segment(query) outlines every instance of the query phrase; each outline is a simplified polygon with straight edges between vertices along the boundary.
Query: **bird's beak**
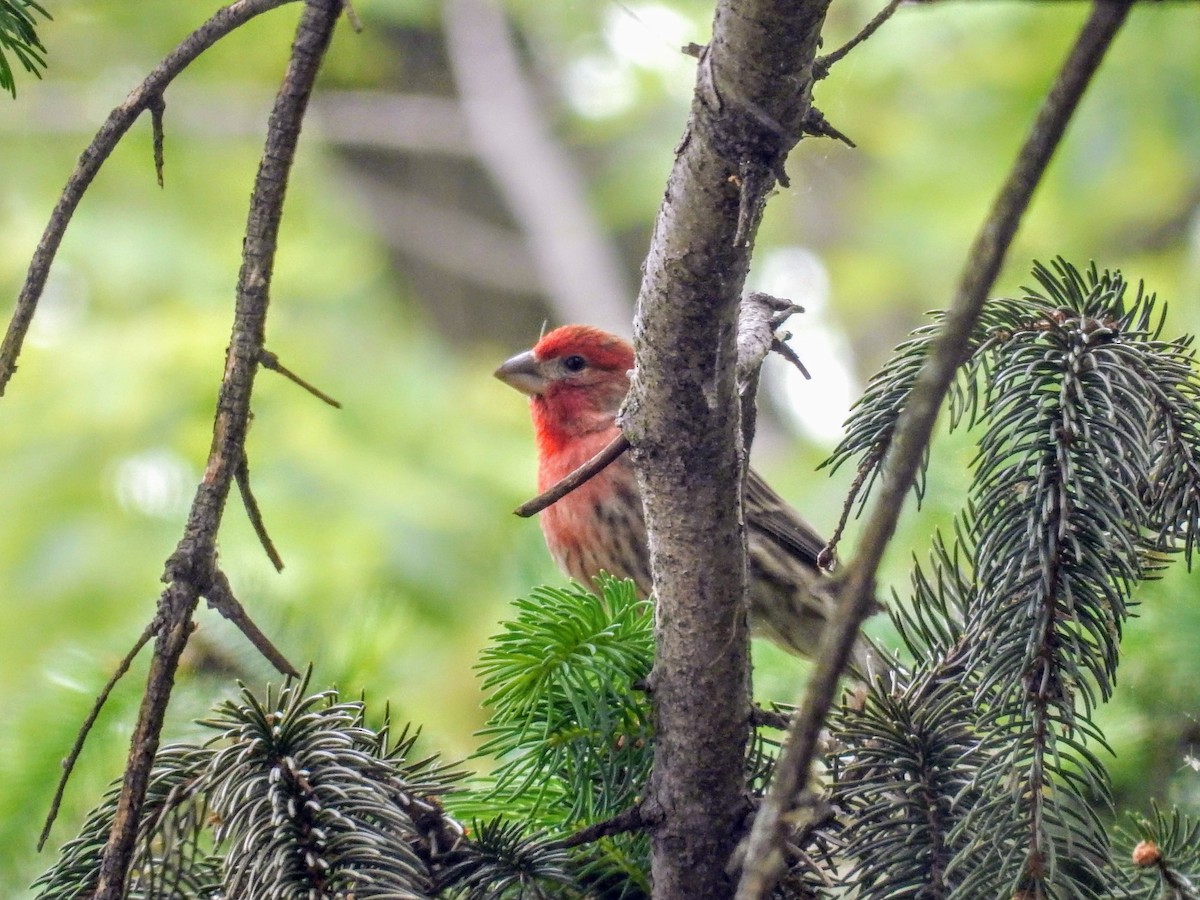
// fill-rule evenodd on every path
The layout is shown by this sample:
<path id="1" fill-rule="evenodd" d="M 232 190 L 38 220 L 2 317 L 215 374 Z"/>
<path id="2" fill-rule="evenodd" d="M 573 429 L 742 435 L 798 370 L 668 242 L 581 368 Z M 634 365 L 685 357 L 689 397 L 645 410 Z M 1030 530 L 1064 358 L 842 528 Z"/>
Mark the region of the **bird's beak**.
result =
<path id="1" fill-rule="evenodd" d="M 507 360 L 494 373 L 495 377 L 512 387 L 528 395 L 537 395 L 542 393 L 548 381 L 542 373 L 540 364 L 531 351 L 526 351 Z"/>

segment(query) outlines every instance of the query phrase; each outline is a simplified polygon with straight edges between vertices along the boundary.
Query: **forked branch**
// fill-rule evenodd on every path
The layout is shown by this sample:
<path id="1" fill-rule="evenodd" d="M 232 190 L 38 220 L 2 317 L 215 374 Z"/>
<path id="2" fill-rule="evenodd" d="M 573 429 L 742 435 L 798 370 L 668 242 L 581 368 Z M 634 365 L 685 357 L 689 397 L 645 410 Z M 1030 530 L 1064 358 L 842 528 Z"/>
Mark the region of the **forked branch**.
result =
<path id="1" fill-rule="evenodd" d="M 100 865 L 96 900 L 120 900 L 124 891 L 148 783 L 178 662 L 192 628 L 192 617 L 201 594 L 216 595 L 219 600 L 233 597 L 216 566 L 216 538 L 227 498 L 244 459 L 254 378 L 262 358 L 270 283 L 287 183 L 309 97 L 342 6 L 341 0 L 307 0 L 297 30 L 288 67 L 270 117 L 266 142 L 252 194 L 239 277 L 233 328 L 218 400 L 211 448 L 204 474 L 191 508 L 183 537 L 167 564 L 165 576 L 168 586 L 161 597 L 157 617 L 159 627 L 146 690 L 131 743 L 131 748 L 112 827 Z"/>

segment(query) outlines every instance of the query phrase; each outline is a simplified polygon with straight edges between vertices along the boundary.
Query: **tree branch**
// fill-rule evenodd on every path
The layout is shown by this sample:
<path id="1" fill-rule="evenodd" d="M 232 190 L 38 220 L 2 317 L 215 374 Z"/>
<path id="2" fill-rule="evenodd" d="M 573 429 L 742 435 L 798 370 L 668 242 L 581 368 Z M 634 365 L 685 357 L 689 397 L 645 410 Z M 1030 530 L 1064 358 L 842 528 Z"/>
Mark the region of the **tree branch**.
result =
<path id="1" fill-rule="evenodd" d="M 767 197 L 777 182 L 786 183 L 783 166 L 811 106 L 812 67 L 828 0 L 722 0 L 717 4 L 711 42 L 700 54 L 695 94 L 644 267 L 635 332 L 637 366 L 622 425 L 631 443 L 645 505 L 658 610 L 653 688 L 655 711 L 655 762 L 646 805 L 665 814 L 651 830 L 654 895 L 666 898 L 732 896 L 734 880 L 727 868 L 747 813 L 743 760 L 750 722 L 745 539 L 740 500 L 743 475 L 743 446 L 736 380 L 738 310 L 753 243 Z"/>
<path id="2" fill-rule="evenodd" d="M 833 702 L 839 676 L 849 662 L 861 623 L 873 609 L 875 575 L 917 471 L 943 399 L 968 346 L 968 341 L 1026 208 L 1086 89 L 1132 5 L 1124 0 L 1098 0 L 1048 95 L 993 206 L 972 245 L 945 324 L 919 376 L 909 402 L 899 417 L 878 500 L 865 526 L 857 555 L 836 581 L 840 610 L 827 634 L 801 708 L 793 720 L 771 787 L 755 820 L 737 896 L 739 900 L 756 900 L 766 895 L 777 880 L 782 864 L 781 844 L 787 810 L 799 787 L 805 784 L 817 749 L 820 727 Z"/>
<path id="3" fill-rule="evenodd" d="M 260 353 L 260 364 L 265 368 L 278 373 L 326 404 L 336 409 L 342 409 L 341 403 L 292 371 L 280 362 L 277 355 L 263 348 Z"/>
<path id="4" fill-rule="evenodd" d="M 653 821 L 643 812 L 642 806 L 639 804 L 628 808 L 608 819 L 593 824 L 579 830 L 557 842 L 558 847 L 571 848 L 594 842 L 603 838 L 643 829 Z"/>
<path id="5" fill-rule="evenodd" d="M 54 259 L 74 212 L 96 174 L 121 139 L 144 110 L 156 110 L 155 151 L 158 176 L 161 185 L 161 116 L 163 92 L 173 79 L 214 43 L 256 16 L 294 0 L 239 0 L 222 9 L 175 48 L 120 105 L 115 108 L 83 154 L 67 182 L 34 254 L 5 337 L 0 346 L 0 397 L 16 370 L 16 363 Z"/>
<path id="6" fill-rule="evenodd" d="M 286 187 L 310 93 L 341 10 L 341 0 L 307 0 L 299 22 L 288 67 L 269 121 L 266 143 L 252 194 L 238 284 L 233 330 L 217 405 L 212 445 L 204 475 L 193 502 L 183 537 L 165 569 L 168 586 L 160 600 L 158 618 L 160 622 L 146 692 L 140 709 L 115 816 L 101 862 L 95 900 L 119 900 L 123 895 L 142 807 L 179 659 L 192 628 L 192 616 L 201 593 L 212 586 L 216 577 L 216 535 L 236 472 L 244 457 L 253 384 L 263 348 L 270 283 Z"/>
<path id="7" fill-rule="evenodd" d="M 226 574 L 219 570 L 214 571 L 211 581 L 203 593 L 210 606 L 235 625 L 259 652 L 283 675 L 294 678 L 300 678 L 301 674 L 283 655 L 250 618 L 241 604 L 234 595 Z"/>
<path id="8" fill-rule="evenodd" d="M 893 15 L 904 0 L 890 0 L 887 4 L 857 35 L 841 47 L 830 53 L 817 58 L 814 64 L 814 76 L 815 80 L 821 80 L 828 76 L 830 68 L 838 62 L 859 45 L 869 38 Z"/>
<path id="9" fill-rule="evenodd" d="M 256 498 L 253 493 L 250 481 L 248 458 L 244 452 L 242 459 L 235 470 L 235 479 L 248 517 L 253 529 L 270 561 L 277 572 L 282 572 L 284 563 L 267 530 Z"/>
<path id="10" fill-rule="evenodd" d="M 532 517 L 579 487 L 598 474 L 629 449 L 630 445 L 624 434 L 620 434 L 594 456 L 558 482 L 550 488 L 518 507 L 513 513 L 520 517 Z"/>
<path id="11" fill-rule="evenodd" d="M 41 852 L 49 836 L 50 831 L 57 816 L 66 787 L 89 734 L 113 689 L 125 674 L 138 654 L 154 635 L 158 628 L 158 620 L 153 620 L 146 627 L 134 645 L 122 659 L 93 703 L 91 710 L 78 731 L 76 739 L 66 758 L 62 762 L 62 772 L 37 844 L 37 850 Z"/>

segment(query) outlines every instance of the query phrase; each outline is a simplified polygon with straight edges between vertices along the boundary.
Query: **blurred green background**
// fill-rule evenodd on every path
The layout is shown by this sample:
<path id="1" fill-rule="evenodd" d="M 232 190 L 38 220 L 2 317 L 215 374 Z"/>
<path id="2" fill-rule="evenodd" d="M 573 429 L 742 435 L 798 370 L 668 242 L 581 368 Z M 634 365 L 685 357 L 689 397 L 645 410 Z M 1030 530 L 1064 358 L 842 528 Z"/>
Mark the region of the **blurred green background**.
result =
<path id="1" fill-rule="evenodd" d="M 639 265 L 685 115 L 694 64 L 678 46 L 706 40 L 712 7 L 697 2 L 511 3 L 502 11 L 479 0 L 358 0 L 362 34 L 342 25 L 329 56 L 291 184 L 274 284 L 267 345 L 289 366 L 343 402 L 337 413 L 268 371 L 258 379 L 249 457 L 256 494 L 287 569 L 274 573 L 233 497 L 221 537 L 222 562 L 241 601 L 295 663 L 313 662 L 315 682 L 391 703 L 395 719 L 421 724 L 424 748 L 463 758 L 482 719 L 472 661 L 512 599 L 539 582 L 558 582 L 534 523 L 510 515 L 533 491 L 533 458 L 525 403 L 489 375 L 498 362 L 533 342 L 542 323 L 587 320 L 628 331 Z M 0 403 L 0 785 L 0 895 L 16 897 L 47 861 L 32 850 L 62 759 L 99 688 L 149 618 L 207 452 L 249 194 L 269 108 L 299 11 L 295 4 L 259 18 L 208 52 L 167 91 L 166 188 L 155 185 L 148 123 L 139 123 L 106 165 L 72 221 L 15 378 Z M 770 374 L 756 464 L 824 531 L 834 523 L 849 473 L 815 474 L 854 395 L 925 310 L 946 305 L 968 244 L 1086 10 L 1085 5 L 994 2 L 908 6 L 816 88 L 817 105 L 859 148 L 806 139 L 788 162 L 793 185 L 773 198 L 756 252 L 753 285 L 803 302 L 795 343 L 814 377 L 805 385 L 777 365 Z M 1200 6 L 1156 3 L 1133 11 L 1037 197 L 996 290 L 1017 293 L 1035 256 L 1124 269 L 1171 303 L 1168 335 L 1200 329 Z M 55 19 L 40 28 L 51 62 L 44 81 L 19 78 L 17 100 L 0 99 L 0 309 L 6 316 L 56 197 L 83 147 L 107 114 L 157 61 L 216 8 L 193 0 L 152 6 L 97 0 L 48 5 Z M 1141 592 L 1115 700 L 1104 713 L 1120 807 L 1145 808 L 1152 795 L 1200 806 L 1193 773 L 1200 750 L 1200 613 L 1196 582 L 1180 565 Z M 235 631 L 205 610 L 177 690 L 168 738 L 196 736 L 198 718 L 241 679 L 257 686 L 274 677 Z M 111 698 L 72 781 L 50 848 L 62 842 L 120 768 L 145 671 L 139 664 Z M 970 442 L 941 440 L 924 511 L 907 515 L 885 570 L 887 585 L 905 592 L 909 562 L 953 516 L 969 482 Z M 760 695 L 793 699 L 805 665 L 756 646 Z M 834 0 L 825 49 L 850 38 L 881 3 Z"/>

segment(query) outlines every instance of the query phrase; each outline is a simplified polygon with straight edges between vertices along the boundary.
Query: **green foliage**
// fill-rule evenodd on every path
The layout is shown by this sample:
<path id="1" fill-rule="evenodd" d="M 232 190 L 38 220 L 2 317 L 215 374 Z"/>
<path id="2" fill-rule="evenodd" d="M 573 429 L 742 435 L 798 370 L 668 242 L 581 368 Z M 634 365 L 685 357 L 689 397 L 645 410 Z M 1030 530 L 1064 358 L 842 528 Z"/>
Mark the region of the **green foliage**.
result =
<path id="1" fill-rule="evenodd" d="M 426 896 L 476 898 L 594 896 L 597 884 L 620 884 L 613 896 L 639 896 L 647 892 L 644 837 L 618 837 L 570 853 L 547 835 L 539 822 L 560 832 L 590 818 L 606 817 L 632 802 L 649 766 L 648 705 L 631 685 L 648 673 L 652 655 L 650 614 L 631 584 L 607 580 L 600 599 L 576 587 L 566 591 L 543 589 L 517 604 L 520 614 L 488 651 L 481 666 L 495 694 L 488 748 L 511 755 L 507 777 L 482 779 L 453 804 L 457 809 L 483 811 L 490 818 L 470 835 L 442 809 L 442 800 L 462 776 L 429 758 L 412 759 L 416 735 L 406 731 L 393 738 L 386 711 L 380 727 L 369 727 L 365 703 L 342 701 L 333 690 L 308 694 L 308 677 L 258 699 L 246 689 L 200 724 L 218 734 L 203 744 L 175 744 L 157 754 L 127 896 L 149 900 L 238 896 Z M 98 862 L 116 811 L 115 785 L 35 886 L 46 899 L 85 898 L 96 885 Z M 561 804 L 563 787 L 579 781 L 596 783 L 587 805 Z M 528 772 L 560 788 L 534 797 L 514 781 Z M 588 753 L 596 740 L 593 725 L 612 739 L 598 744 L 613 753 Z M 587 716 L 565 730 L 563 716 Z"/>
<path id="2" fill-rule="evenodd" d="M 644 797 L 653 758 L 653 732 L 650 699 L 644 691 L 654 658 L 652 605 L 638 598 L 633 583 L 600 576 L 597 595 L 575 584 L 563 589 L 543 587 L 514 603 L 515 615 L 482 654 L 479 666 L 491 711 L 478 757 L 495 759 L 497 767 L 486 777 L 474 779 L 470 790 L 448 796 L 447 805 L 461 817 L 488 822 L 478 830 L 477 844 L 498 844 L 512 861 L 513 874 L 522 870 L 515 861 L 548 852 L 543 835 L 569 836 L 628 814 Z M 591 897 L 635 899 L 650 896 L 648 838 L 641 828 L 625 833 L 607 834 L 570 848 L 563 864 L 574 890 Z M 779 745 L 764 729 L 757 729 L 747 752 L 745 774 L 752 796 L 762 797 L 774 765 Z M 780 897 L 806 896 L 823 878 L 813 863 L 797 854 L 780 889 Z M 806 830 L 809 853 L 831 866 L 835 844 L 824 821 Z M 477 897 L 494 897 L 513 880 L 492 882 Z"/>
<path id="3" fill-rule="evenodd" d="M 502 761 L 495 773 L 495 796 L 523 805 L 533 821 L 550 812 L 555 821 L 589 824 L 615 814 L 630 804 L 648 774 L 648 759 L 644 748 L 651 734 L 649 701 L 636 687 L 648 677 L 654 659 L 650 604 L 638 599 L 633 584 L 603 577 L 599 597 L 578 586 L 561 589 L 543 587 L 515 603 L 516 615 L 483 653 L 479 667 L 491 715 L 481 734 L 487 739 L 478 752 Z"/>
<path id="4" fill-rule="evenodd" d="M 1153 805 L 1151 817 L 1131 815 L 1131 828 L 1120 832 L 1126 857 L 1132 864 L 1134 883 L 1131 895 L 1139 900 L 1194 900 L 1200 896 L 1200 821 L 1183 815 L 1177 810 L 1167 813 Z"/>
<path id="5" fill-rule="evenodd" d="M 848 855 L 860 861 L 853 877 L 868 896 L 900 896 L 905 889 L 966 898 L 980 896 L 1109 897 L 1115 879 L 1103 817 L 1111 802 L 1107 774 L 1097 752 L 1107 748 L 1093 714 L 1112 694 L 1132 589 L 1177 549 L 1190 553 L 1199 517 L 1200 390 L 1189 337 L 1161 341 L 1162 315 L 1140 287 L 1130 299 L 1121 273 L 1079 272 L 1060 260 L 1033 270 L 1039 286 L 1021 299 L 991 301 L 969 345 L 951 400 L 950 428 L 967 423 L 981 431 L 970 499 L 951 547 L 936 541 L 930 574 L 916 565 L 911 607 L 898 606 L 893 618 L 916 663 L 890 685 L 876 685 L 861 710 L 843 710 L 837 729 L 845 743 L 835 792 L 850 812 Z M 934 332 L 925 328 L 899 349 L 901 361 L 873 381 L 835 458 L 861 457 L 857 482 L 868 486 L 882 463 L 897 408 L 912 389 L 912 360 L 925 356 Z"/>
<path id="6" fill-rule="evenodd" d="M 333 690 L 307 695 L 307 679 L 268 693 L 262 703 L 245 689 L 238 701 L 224 702 L 204 725 L 219 733 L 205 745 L 169 745 L 158 754 L 149 789 L 127 896 L 134 898 L 212 898 L 231 895 L 283 897 L 353 893 L 356 897 L 420 896 L 430 891 L 438 858 L 436 848 L 454 845 L 462 830 L 442 813 L 438 799 L 459 776 L 430 758 L 409 759 L 416 735 L 405 732 L 393 738 L 386 713 L 379 729 L 368 728 L 363 703 L 341 701 Z M 83 898 L 95 887 L 99 859 L 116 810 L 116 786 L 86 822 L 80 835 L 65 845 L 55 866 L 36 882 L 43 898 Z"/>
<path id="7" fill-rule="evenodd" d="M 444 882 L 450 886 L 447 896 L 467 898 L 517 898 L 574 897 L 581 896 L 570 875 L 568 854 L 537 831 L 527 832 L 519 822 L 507 822 L 497 818 L 479 826 L 474 836 L 474 852 L 449 868 L 445 873 Z"/>
<path id="8" fill-rule="evenodd" d="M 10 51 L 26 70 L 40 78 L 40 70 L 46 68 L 45 49 L 36 32 L 34 12 L 48 19 L 50 15 L 47 10 L 34 0 L 0 0 L 0 89 L 9 91 L 12 96 L 16 96 L 15 78 L 7 55 Z"/>
<path id="9" fill-rule="evenodd" d="M 1042 290 L 993 304 L 958 383 L 952 427 L 970 421 L 982 432 L 971 498 L 951 541 L 937 538 L 929 564 L 913 566 L 911 602 L 893 604 L 893 621 L 913 662 L 855 694 L 833 717 L 824 784 L 799 800 L 786 845 L 788 867 L 775 898 L 823 897 L 851 889 L 859 898 L 1019 896 L 1024 897 L 1193 897 L 1198 826 L 1177 812 L 1133 819 L 1142 865 L 1126 872 L 1114 866 L 1103 817 L 1110 804 L 1094 711 L 1110 695 L 1131 588 L 1175 549 L 1188 550 L 1194 504 L 1165 496 L 1149 475 L 1164 456 L 1178 464 L 1199 447 L 1190 340 L 1162 341 L 1153 297 L 1140 292 L 1128 303 L 1120 274 L 1075 271 L 1063 261 L 1034 271 Z M 600 577 L 597 594 L 578 586 L 540 588 L 513 603 L 514 613 L 479 658 L 489 716 L 477 758 L 495 763 L 490 773 L 464 779 L 429 759 L 409 760 L 416 736 L 368 728 L 364 704 L 341 702 L 333 691 L 306 696 L 307 682 L 225 703 L 202 725 L 219 733 L 208 744 L 168 746 L 157 759 L 130 892 L 133 897 L 299 896 L 307 892 L 459 898 L 649 898 L 648 835 L 630 816 L 646 794 L 653 754 L 652 709 L 643 689 L 653 662 L 653 611 L 629 582 Z M 39 883 L 44 898 L 85 896 L 114 813 L 114 789 Z M 766 727 L 758 727 L 747 753 L 745 775 L 751 798 L 762 796 L 779 748 Z M 877 388 L 857 411 L 890 434 L 888 391 Z M 861 427 L 857 451 L 877 465 L 878 436 Z M 918 339 L 904 353 L 925 353 Z"/>
<path id="10" fill-rule="evenodd" d="M 482 654 L 479 667 L 491 715 L 481 734 L 486 739 L 478 754 L 496 759 L 498 764 L 478 795 L 451 797 L 451 805 L 459 814 L 485 820 L 498 815 L 527 829 L 542 829 L 562 834 L 607 820 L 634 805 L 648 778 L 652 759 L 651 708 L 642 688 L 654 660 L 651 606 L 638 598 L 632 582 L 601 577 L 598 596 L 575 584 L 563 589 L 543 587 L 515 603 L 516 614 Z M 574 860 L 581 878 L 589 882 L 615 882 L 648 893 L 646 838 L 625 834 L 607 838 L 576 853 Z"/>
<path id="11" fill-rule="evenodd" d="M 308 694 L 308 678 L 258 698 L 246 690 L 199 724 L 217 734 L 204 744 L 172 744 L 157 754 L 128 894 L 131 898 L 215 900 L 223 896 L 401 896 L 499 900 L 503 898 L 580 897 L 631 900 L 650 897 L 647 836 L 640 826 L 605 831 L 603 827 L 636 808 L 644 795 L 653 755 L 652 709 L 642 688 L 654 658 L 651 604 L 638 599 L 633 582 L 601 577 L 598 595 L 579 587 L 541 588 L 514 603 L 516 615 L 483 653 L 480 664 L 491 712 L 478 758 L 495 757 L 496 769 L 467 779 L 430 758 L 413 759 L 415 733 L 392 737 L 386 711 L 381 726 L 370 728 L 365 703 L 341 701 L 334 690 Z M 45 900 L 82 899 L 95 885 L 97 864 L 116 811 L 115 785 L 36 886 Z M 777 897 L 812 897 L 825 877 L 813 861 L 835 868 L 837 822 L 826 815 L 804 827 L 805 855 L 796 853 Z M 762 797 L 779 745 L 759 732 L 747 751 L 746 776 L 753 797 Z M 602 826 L 589 840 L 570 840 L 588 826 Z"/>

